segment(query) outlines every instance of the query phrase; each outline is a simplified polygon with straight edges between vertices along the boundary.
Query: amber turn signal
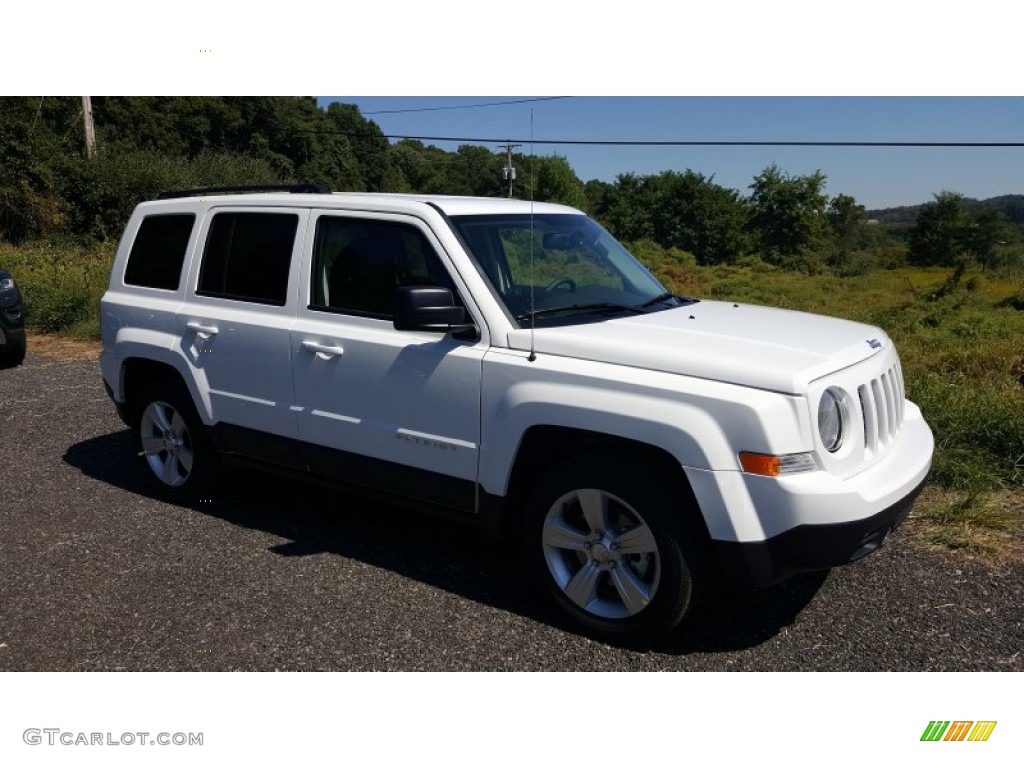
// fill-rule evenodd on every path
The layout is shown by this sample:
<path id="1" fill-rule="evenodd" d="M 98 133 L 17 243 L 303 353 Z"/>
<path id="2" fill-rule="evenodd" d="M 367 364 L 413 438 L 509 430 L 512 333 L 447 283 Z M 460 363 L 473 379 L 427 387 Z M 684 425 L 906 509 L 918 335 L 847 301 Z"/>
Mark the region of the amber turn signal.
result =
<path id="1" fill-rule="evenodd" d="M 771 477 L 775 477 L 818 469 L 818 463 L 812 453 L 798 453 L 779 456 L 748 452 L 740 452 L 739 457 L 743 470 L 748 473 Z"/>
<path id="2" fill-rule="evenodd" d="M 741 465 L 746 472 L 756 474 L 772 477 L 777 477 L 780 473 L 781 462 L 778 456 L 746 452 L 741 452 L 739 455 Z"/>

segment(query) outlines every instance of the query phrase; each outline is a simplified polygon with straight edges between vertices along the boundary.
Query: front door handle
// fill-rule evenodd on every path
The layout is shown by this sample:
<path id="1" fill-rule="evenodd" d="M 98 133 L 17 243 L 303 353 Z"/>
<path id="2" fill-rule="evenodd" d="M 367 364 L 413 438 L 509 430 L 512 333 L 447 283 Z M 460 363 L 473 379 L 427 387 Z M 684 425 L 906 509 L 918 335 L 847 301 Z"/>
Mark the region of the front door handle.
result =
<path id="1" fill-rule="evenodd" d="M 338 357 L 342 356 L 344 351 L 342 347 L 322 344 L 314 341 L 307 340 L 302 342 L 301 346 L 305 350 L 316 354 L 319 359 L 326 360 L 334 357 Z"/>
<path id="2" fill-rule="evenodd" d="M 199 338 L 203 340 L 207 340 L 218 333 L 219 331 L 216 326 L 206 325 L 197 321 L 190 321 L 185 325 L 188 329 L 196 333 Z"/>

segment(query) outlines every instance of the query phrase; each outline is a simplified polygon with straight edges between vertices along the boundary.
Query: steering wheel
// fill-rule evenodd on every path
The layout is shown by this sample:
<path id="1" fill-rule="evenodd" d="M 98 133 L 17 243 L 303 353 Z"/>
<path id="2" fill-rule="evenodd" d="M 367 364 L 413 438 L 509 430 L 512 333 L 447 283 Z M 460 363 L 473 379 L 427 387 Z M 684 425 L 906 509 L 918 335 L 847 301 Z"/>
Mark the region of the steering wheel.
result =
<path id="1" fill-rule="evenodd" d="M 568 292 L 575 292 L 577 289 L 577 283 L 570 277 L 565 276 L 558 278 L 545 287 L 545 291 L 553 291 L 562 287 Z"/>

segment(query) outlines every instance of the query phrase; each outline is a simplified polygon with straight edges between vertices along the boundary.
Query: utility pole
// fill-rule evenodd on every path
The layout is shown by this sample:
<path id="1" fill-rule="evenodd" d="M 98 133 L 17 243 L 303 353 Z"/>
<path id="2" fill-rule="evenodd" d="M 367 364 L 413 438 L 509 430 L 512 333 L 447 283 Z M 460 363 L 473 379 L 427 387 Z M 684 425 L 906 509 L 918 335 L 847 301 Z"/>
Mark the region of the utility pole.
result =
<path id="1" fill-rule="evenodd" d="M 88 159 L 92 159 L 95 154 L 96 143 L 92 108 L 91 101 L 91 97 L 87 96 L 82 97 L 84 127 L 86 151 L 86 155 Z"/>
<path id="2" fill-rule="evenodd" d="M 513 196 L 513 182 L 516 177 L 515 169 L 512 164 L 512 149 L 523 145 L 509 142 L 504 145 L 498 145 L 505 148 L 507 152 L 507 163 L 503 170 L 503 178 L 507 180 L 509 185 L 508 194 L 509 199 Z"/>

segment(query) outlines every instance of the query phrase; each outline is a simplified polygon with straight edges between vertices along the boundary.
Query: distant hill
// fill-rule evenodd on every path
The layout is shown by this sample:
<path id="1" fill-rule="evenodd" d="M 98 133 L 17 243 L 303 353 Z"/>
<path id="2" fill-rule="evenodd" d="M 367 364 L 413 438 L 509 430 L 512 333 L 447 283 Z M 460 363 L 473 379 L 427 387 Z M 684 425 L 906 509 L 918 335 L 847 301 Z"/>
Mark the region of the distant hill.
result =
<path id="1" fill-rule="evenodd" d="M 1024 227 L 1024 195 L 1012 194 L 994 197 L 983 200 L 978 200 L 971 198 L 964 198 L 965 205 L 970 208 L 991 208 L 1004 214 L 1007 218 L 1018 226 Z M 883 224 L 897 225 L 902 224 L 915 224 L 921 205 L 868 210 L 868 218 L 876 220 Z"/>
<path id="2" fill-rule="evenodd" d="M 883 224 L 913 224 L 916 220 L 921 205 L 913 206 L 902 206 L 880 209 L 868 209 L 867 214 L 869 219 L 878 221 Z"/>
<path id="3" fill-rule="evenodd" d="M 1024 195 L 1003 195 L 981 201 L 967 200 L 968 205 L 993 208 L 1003 213 L 1009 219 L 1019 226 L 1024 227 Z"/>

